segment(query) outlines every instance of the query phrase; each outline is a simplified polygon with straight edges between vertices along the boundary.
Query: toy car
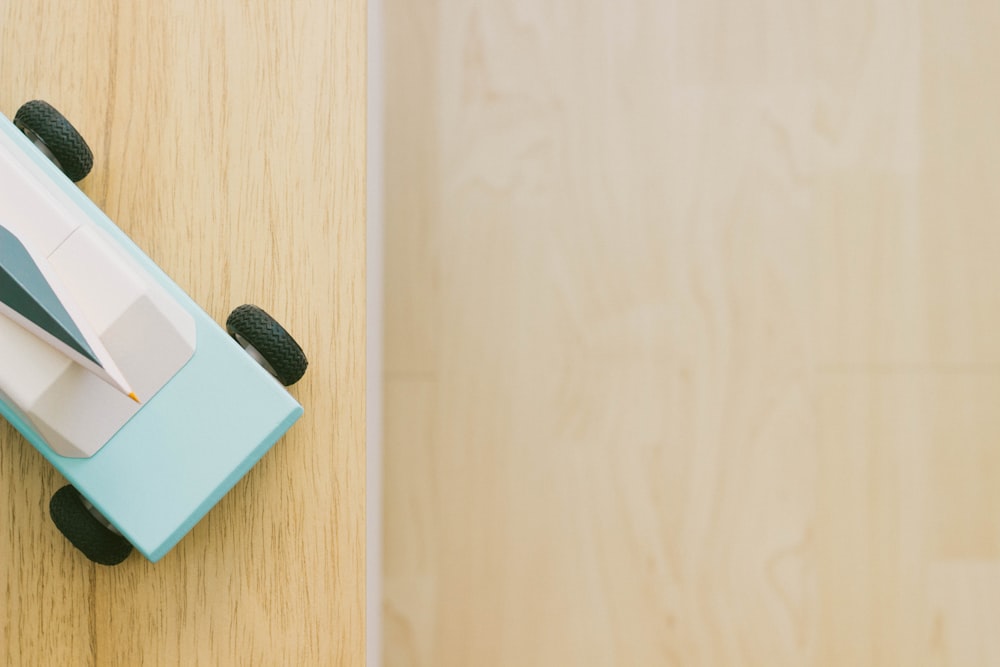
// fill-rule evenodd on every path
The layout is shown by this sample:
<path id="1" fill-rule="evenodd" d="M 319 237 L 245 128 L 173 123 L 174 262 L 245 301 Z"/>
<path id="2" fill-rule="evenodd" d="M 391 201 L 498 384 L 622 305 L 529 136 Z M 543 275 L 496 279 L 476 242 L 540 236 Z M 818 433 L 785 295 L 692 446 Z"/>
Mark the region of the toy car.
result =
<path id="1" fill-rule="evenodd" d="M 302 377 L 308 362 L 299 345 L 276 321 L 256 306 L 244 305 L 233 310 L 223 331 L 73 184 L 88 174 L 94 161 L 85 141 L 64 117 L 42 100 L 23 105 L 12 122 L 0 114 L 0 412 L 71 483 L 55 493 L 49 505 L 53 522 L 75 547 L 96 563 L 112 566 L 124 560 L 134 547 L 154 563 L 170 550 L 300 417 L 303 408 L 284 389 Z"/>

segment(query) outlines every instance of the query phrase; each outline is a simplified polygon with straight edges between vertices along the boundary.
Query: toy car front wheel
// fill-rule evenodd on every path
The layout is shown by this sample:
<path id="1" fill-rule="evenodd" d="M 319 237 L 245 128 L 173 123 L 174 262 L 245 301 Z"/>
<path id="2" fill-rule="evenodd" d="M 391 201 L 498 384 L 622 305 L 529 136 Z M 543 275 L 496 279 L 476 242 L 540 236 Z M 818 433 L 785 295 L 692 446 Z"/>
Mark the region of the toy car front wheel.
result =
<path id="1" fill-rule="evenodd" d="M 77 490 L 70 484 L 58 490 L 53 496 L 50 502 L 50 515 L 55 525 L 65 537 L 91 561 L 102 565 L 111 566 L 119 564 L 129 556 L 133 547 L 124 537 L 105 523 Z"/>
<path id="2" fill-rule="evenodd" d="M 251 305 L 242 305 L 232 311 L 227 319 L 226 326 L 228 333 L 252 356 L 267 370 L 285 386 L 290 386 L 302 378 L 308 365 L 308 361 L 302 349 L 294 339 L 274 318 L 258 307 Z"/>
<path id="3" fill-rule="evenodd" d="M 81 135 L 63 115 L 48 103 L 41 100 L 33 100 L 22 105 L 15 115 L 14 123 L 30 139 L 74 182 L 80 181 L 88 175 L 93 166 L 93 156 L 89 147 Z"/>

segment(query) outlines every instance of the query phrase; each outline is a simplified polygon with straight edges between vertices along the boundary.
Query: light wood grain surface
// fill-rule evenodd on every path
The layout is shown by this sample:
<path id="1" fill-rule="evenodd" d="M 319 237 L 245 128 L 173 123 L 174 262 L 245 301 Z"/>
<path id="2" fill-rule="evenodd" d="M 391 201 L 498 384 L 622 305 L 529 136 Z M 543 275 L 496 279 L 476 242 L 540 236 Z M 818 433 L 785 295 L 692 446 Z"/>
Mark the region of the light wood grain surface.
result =
<path id="1" fill-rule="evenodd" d="M 839 3 L 735 2 L 388 0 L 385 555 L 386 665 L 431 667 L 510 665 L 847 666 L 1000 665 L 1000 267 L 1000 94 L 996 74 L 1000 4 L 983 0 L 943 3 L 854 0 Z"/>
<path id="2" fill-rule="evenodd" d="M 80 187 L 219 322 L 240 303 L 254 302 L 278 317 L 300 341 L 312 361 L 305 379 L 291 390 L 306 409 L 303 418 L 179 545 L 155 566 L 136 555 L 117 568 L 92 567 L 62 539 L 47 517 L 48 496 L 63 483 L 37 452 L 5 424 L 0 429 L 0 474 L 3 526 L 0 536 L 0 662 L 7 665 L 361 665 L 364 661 L 364 395 L 365 359 L 364 340 L 365 6 L 363 0 L 308 1 L 289 3 L 164 1 L 150 4 L 104 1 L 23 3 L 0 1 L 0 110 L 9 118 L 26 99 L 45 98 L 71 118 L 94 148 L 96 168 Z"/>

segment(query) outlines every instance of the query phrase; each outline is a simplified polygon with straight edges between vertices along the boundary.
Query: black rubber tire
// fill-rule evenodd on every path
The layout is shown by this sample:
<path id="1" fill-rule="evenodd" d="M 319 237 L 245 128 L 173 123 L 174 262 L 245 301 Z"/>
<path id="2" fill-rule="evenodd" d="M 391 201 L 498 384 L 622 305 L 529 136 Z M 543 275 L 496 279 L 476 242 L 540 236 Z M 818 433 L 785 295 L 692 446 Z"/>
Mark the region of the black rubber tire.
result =
<path id="1" fill-rule="evenodd" d="M 259 307 L 251 305 L 241 305 L 232 311 L 226 322 L 226 327 L 229 334 L 242 345 L 244 341 L 254 347 L 271 367 L 272 374 L 285 386 L 290 386 L 302 378 L 308 365 L 308 361 L 302 349 L 290 334 L 273 318 Z"/>
<path id="2" fill-rule="evenodd" d="M 65 175 L 73 181 L 78 182 L 89 174 L 93 166 L 93 154 L 83 137 L 63 115 L 48 103 L 41 100 L 33 100 L 22 105 L 15 115 L 14 122 L 22 131 L 29 130 L 42 141 L 58 162 Z"/>
<path id="3" fill-rule="evenodd" d="M 133 549 L 132 545 L 122 536 L 112 531 L 90 512 L 84 504 L 81 494 L 70 484 L 58 490 L 52 497 L 49 507 L 52 520 L 61 533 L 92 562 L 107 566 L 117 565 L 126 559 Z"/>

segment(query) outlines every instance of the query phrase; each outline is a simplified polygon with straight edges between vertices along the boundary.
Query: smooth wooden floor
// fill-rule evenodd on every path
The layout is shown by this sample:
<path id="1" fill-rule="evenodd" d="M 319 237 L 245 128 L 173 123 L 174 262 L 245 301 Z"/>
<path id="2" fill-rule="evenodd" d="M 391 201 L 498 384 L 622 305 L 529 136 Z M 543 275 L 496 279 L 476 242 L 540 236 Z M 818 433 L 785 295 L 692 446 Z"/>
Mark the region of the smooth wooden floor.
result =
<path id="1" fill-rule="evenodd" d="M 540 666 L 983 666 L 1000 664 L 1000 118 L 1000 4 L 993 2 L 725 2 L 388 0 L 385 650 L 389 667 Z"/>
<path id="2" fill-rule="evenodd" d="M 0 429 L 0 663 L 7 665 L 362 665 L 364 661 L 364 376 L 365 6 L 363 0 L 268 3 L 223 1 L 25 3 L 0 1 L 0 112 L 10 117 L 26 99 L 45 98 L 72 119 L 94 148 L 96 168 L 80 186 L 219 322 L 239 303 L 258 303 L 284 323 L 306 349 L 312 363 L 305 379 L 291 390 L 305 408 L 305 416 L 184 540 L 156 566 L 135 555 L 118 568 L 94 567 L 64 541 L 48 519 L 47 498 L 63 483 L 36 451 L 5 424 Z"/>

